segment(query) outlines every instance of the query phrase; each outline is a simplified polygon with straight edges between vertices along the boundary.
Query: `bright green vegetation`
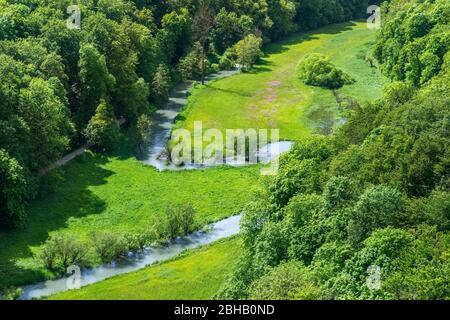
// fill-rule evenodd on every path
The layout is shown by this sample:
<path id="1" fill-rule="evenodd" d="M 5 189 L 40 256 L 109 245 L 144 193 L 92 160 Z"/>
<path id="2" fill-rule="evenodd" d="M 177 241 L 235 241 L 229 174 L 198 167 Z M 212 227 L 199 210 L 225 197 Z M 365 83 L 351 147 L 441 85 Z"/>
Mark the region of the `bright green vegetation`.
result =
<path id="1" fill-rule="evenodd" d="M 216 293 L 227 274 L 233 270 L 239 257 L 241 241 L 239 237 L 216 243 L 191 252 L 188 252 L 173 260 L 132 273 L 115 277 L 78 290 L 63 293 L 50 297 L 50 299 L 61 300 L 138 300 L 200 300 L 209 299 Z"/>
<path id="2" fill-rule="evenodd" d="M 52 234 L 59 232 L 66 232 L 74 234 L 79 238 L 87 237 L 89 232 L 107 230 L 113 232 L 136 232 L 150 227 L 151 220 L 164 212 L 170 204 L 191 203 L 196 210 L 195 224 L 199 227 L 211 222 L 240 213 L 243 205 L 251 199 L 253 190 L 259 178 L 259 167 L 252 167 L 236 169 L 230 168 L 220 168 L 200 171 L 158 172 L 152 168 L 144 165 L 124 151 L 123 153 L 106 156 L 88 154 L 68 165 L 55 193 L 33 203 L 30 208 L 29 220 L 25 228 L 14 231 L 0 231 L 0 285 L 24 284 L 43 279 L 45 273 L 30 255 Z"/>
<path id="3" fill-rule="evenodd" d="M 380 96 L 382 87 L 388 82 L 376 69 L 372 69 L 365 60 L 365 56 L 369 53 L 375 38 L 375 32 L 366 28 L 366 23 L 344 23 L 323 28 L 311 33 L 293 36 L 280 42 L 269 45 L 265 48 L 266 55 L 253 71 L 222 79 L 193 90 L 188 106 L 182 114 L 185 119 L 177 124 L 177 127 L 184 127 L 192 131 L 194 121 L 203 121 L 204 128 L 217 128 L 223 130 L 231 128 L 279 128 L 282 140 L 299 140 L 311 132 L 311 124 L 317 121 L 321 121 L 320 116 L 327 112 L 314 112 L 314 110 L 329 111 L 336 117 L 336 100 L 331 90 L 308 86 L 300 81 L 296 73 L 296 67 L 301 58 L 309 53 L 318 52 L 327 55 L 333 63 L 357 81 L 353 84 L 346 86 L 339 90 L 344 96 L 350 96 L 360 102 L 370 101 Z"/>
<path id="4" fill-rule="evenodd" d="M 382 98 L 357 106 L 349 113 L 347 121 L 340 129 L 327 136 L 314 135 L 298 142 L 290 153 L 283 156 L 278 174 L 269 180 L 257 201 L 250 203 L 244 211 L 241 236 L 245 245 L 238 266 L 216 296 L 223 299 L 311 299 L 342 300 L 347 299 L 446 300 L 450 299 L 450 83 L 450 47 L 449 18 L 450 3 L 445 0 L 419 0 L 415 1 L 393 0 L 384 4 L 383 26 L 377 38 L 376 54 L 383 63 L 382 68 L 391 79 L 396 81 L 384 87 Z M 352 44 L 339 43 L 343 57 Z"/>

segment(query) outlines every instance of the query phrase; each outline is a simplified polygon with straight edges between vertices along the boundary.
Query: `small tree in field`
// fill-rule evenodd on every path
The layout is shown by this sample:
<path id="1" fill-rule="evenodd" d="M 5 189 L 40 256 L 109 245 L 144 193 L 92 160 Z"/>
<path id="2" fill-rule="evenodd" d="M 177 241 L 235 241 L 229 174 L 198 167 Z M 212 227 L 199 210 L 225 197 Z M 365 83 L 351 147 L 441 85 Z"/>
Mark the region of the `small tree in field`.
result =
<path id="1" fill-rule="evenodd" d="M 253 66 L 262 54 L 261 48 L 263 43 L 262 39 L 252 34 L 250 34 L 236 44 L 237 62 L 245 68 L 249 68 Z"/>
<path id="2" fill-rule="evenodd" d="M 315 54 L 310 54 L 300 61 L 298 69 L 298 73 L 301 80 L 305 81 L 305 83 L 309 85 L 323 87 L 331 89 L 337 89 L 343 86 L 343 85 L 353 83 L 354 81 L 351 77 L 335 66 L 328 57 L 321 54 L 313 53 Z"/>
<path id="3" fill-rule="evenodd" d="M 205 68 L 206 50 L 208 45 L 209 39 L 209 35 L 214 25 L 215 15 L 214 11 L 207 5 L 202 1 L 198 10 L 193 20 L 192 26 L 192 30 L 196 39 L 200 43 L 201 49 L 201 78 L 202 84 L 204 84 L 205 76 Z"/>
<path id="4" fill-rule="evenodd" d="M 97 148 L 110 149 L 118 139 L 119 131 L 119 126 L 116 119 L 113 111 L 111 107 L 102 99 L 100 104 L 97 108 L 96 112 L 89 122 L 87 127 L 84 132 L 86 138 L 88 143 Z"/>

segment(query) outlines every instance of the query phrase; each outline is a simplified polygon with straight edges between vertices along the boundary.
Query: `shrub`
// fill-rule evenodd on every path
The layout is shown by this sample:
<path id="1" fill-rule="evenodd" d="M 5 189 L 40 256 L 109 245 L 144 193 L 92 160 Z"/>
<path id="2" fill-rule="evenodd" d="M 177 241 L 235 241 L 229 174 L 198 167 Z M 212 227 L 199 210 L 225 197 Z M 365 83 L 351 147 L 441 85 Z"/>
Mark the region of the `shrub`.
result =
<path id="1" fill-rule="evenodd" d="M 171 78 L 169 69 L 164 64 L 160 64 L 153 79 L 152 85 L 153 95 L 156 101 L 164 101 L 168 99 L 169 91 L 171 83 Z"/>
<path id="2" fill-rule="evenodd" d="M 108 263 L 118 258 L 123 254 L 128 252 L 128 245 L 126 240 L 124 236 L 116 234 L 109 232 L 105 232 L 101 233 L 95 233 L 91 234 L 91 238 L 95 251 L 100 258 L 103 263 Z"/>
<path id="3" fill-rule="evenodd" d="M 195 210 L 191 205 L 184 205 L 168 206 L 162 218 L 157 221 L 154 225 L 156 232 L 158 238 L 163 239 L 172 239 L 178 236 L 183 235 L 187 235 L 193 226 L 194 222 Z"/>
<path id="4" fill-rule="evenodd" d="M 47 240 L 43 247 L 41 252 L 38 257 L 43 262 L 44 266 L 50 270 L 53 270 L 57 267 L 62 267 L 65 271 L 69 266 L 74 265 L 83 266 L 85 262 L 85 258 L 88 252 L 88 250 L 85 244 L 80 242 L 75 236 L 71 235 L 61 234 L 62 235 L 57 235 Z"/>
<path id="5" fill-rule="evenodd" d="M 336 89 L 341 87 L 346 84 L 350 84 L 354 82 L 352 78 L 334 65 L 327 56 L 315 53 L 305 56 L 300 62 L 298 68 L 298 73 L 301 80 L 305 81 L 306 84 L 316 86 L 332 89 Z"/>
<path id="6" fill-rule="evenodd" d="M 250 34 L 236 44 L 235 48 L 237 56 L 237 62 L 245 68 L 249 68 L 253 66 L 257 61 L 262 54 L 261 48 L 263 43 L 262 39 L 252 34 Z"/>
<path id="7" fill-rule="evenodd" d="M 106 150 L 111 148 L 118 139 L 119 131 L 119 126 L 116 119 L 113 111 L 111 107 L 102 99 L 101 102 L 97 108 L 96 113 L 89 122 L 87 127 L 84 132 L 86 138 L 88 143 L 96 148 Z"/>
<path id="8" fill-rule="evenodd" d="M 197 43 L 194 47 L 193 50 L 188 53 L 185 57 L 181 59 L 178 65 L 178 70 L 180 73 L 183 80 L 190 80 L 199 78 L 201 75 L 201 65 L 202 67 L 201 60 L 202 60 L 201 53 L 201 49 L 200 44 Z"/>
<path id="9" fill-rule="evenodd" d="M 3 293 L 3 300 L 15 300 L 19 299 L 22 295 L 23 293 L 23 289 L 21 288 L 13 287 L 9 287 L 5 289 Z"/>

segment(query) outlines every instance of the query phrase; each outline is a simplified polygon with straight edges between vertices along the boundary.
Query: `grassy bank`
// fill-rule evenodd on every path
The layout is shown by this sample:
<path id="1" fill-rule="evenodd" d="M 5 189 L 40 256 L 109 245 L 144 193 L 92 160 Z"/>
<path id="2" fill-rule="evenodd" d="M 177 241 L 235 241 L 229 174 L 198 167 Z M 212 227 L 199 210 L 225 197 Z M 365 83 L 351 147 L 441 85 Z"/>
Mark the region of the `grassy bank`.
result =
<path id="1" fill-rule="evenodd" d="M 239 257 L 240 238 L 233 238 L 216 243 L 194 251 L 189 252 L 173 260 L 135 272 L 115 277 L 89 286 L 76 291 L 70 291 L 50 297 L 50 299 L 59 300 L 161 300 L 201 300 L 210 299 L 216 292 L 227 275 L 233 268 Z"/>

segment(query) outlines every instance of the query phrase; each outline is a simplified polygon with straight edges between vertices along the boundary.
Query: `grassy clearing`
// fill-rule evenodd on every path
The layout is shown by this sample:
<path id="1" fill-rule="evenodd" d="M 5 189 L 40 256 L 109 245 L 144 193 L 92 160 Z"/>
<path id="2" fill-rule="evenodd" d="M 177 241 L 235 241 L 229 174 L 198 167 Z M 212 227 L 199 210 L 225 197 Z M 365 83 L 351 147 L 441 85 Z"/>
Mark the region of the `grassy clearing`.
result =
<path id="1" fill-rule="evenodd" d="M 259 167 L 252 167 L 236 169 L 230 168 L 221 168 L 197 171 L 159 172 L 138 162 L 130 153 L 124 151 L 119 154 L 105 156 L 89 154 L 76 160 L 65 168 L 64 179 L 60 184 L 56 193 L 33 203 L 30 209 L 28 223 L 24 229 L 10 232 L 0 231 L 0 286 L 26 284 L 41 280 L 48 276 L 31 257 L 33 252 L 54 232 L 66 232 L 73 233 L 82 238 L 92 231 L 98 230 L 121 231 L 138 231 L 150 225 L 150 218 L 159 214 L 171 203 L 191 203 L 197 210 L 196 223 L 199 226 L 239 213 L 245 203 L 251 199 L 253 190 L 259 178 Z"/>
<path id="2" fill-rule="evenodd" d="M 203 121 L 204 129 L 215 128 L 222 130 L 237 128 L 253 128 L 258 129 L 275 128 L 280 129 L 281 138 L 287 140 L 299 140 L 306 134 L 311 134 L 314 121 L 322 121 L 321 117 L 329 113 L 335 117 L 336 101 L 332 91 L 303 84 L 297 77 L 296 68 L 302 57 L 308 53 L 319 52 L 328 55 L 335 64 L 357 80 L 355 84 L 345 87 L 341 91 L 343 95 L 352 97 L 361 102 L 378 98 L 386 80 L 379 72 L 372 69 L 360 56 L 370 49 L 370 44 L 375 38 L 375 32 L 366 28 L 365 22 L 339 24 L 323 28 L 311 33 L 293 36 L 281 42 L 269 45 L 265 49 L 266 55 L 253 71 L 218 80 L 193 90 L 188 105 L 182 114 L 176 127 L 192 130 L 194 121 Z"/>
<path id="3" fill-rule="evenodd" d="M 55 300 L 175 300 L 179 299 L 192 300 L 203 300 L 210 299 L 217 291 L 227 275 L 231 272 L 238 260 L 239 254 L 240 238 L 234 238 L 219 242 L 203 248 L 187 253 L 173 260 L 135 272 L 115 277 L 86 287 L 79 290 L 66 292 L 50 297 Z"/>

